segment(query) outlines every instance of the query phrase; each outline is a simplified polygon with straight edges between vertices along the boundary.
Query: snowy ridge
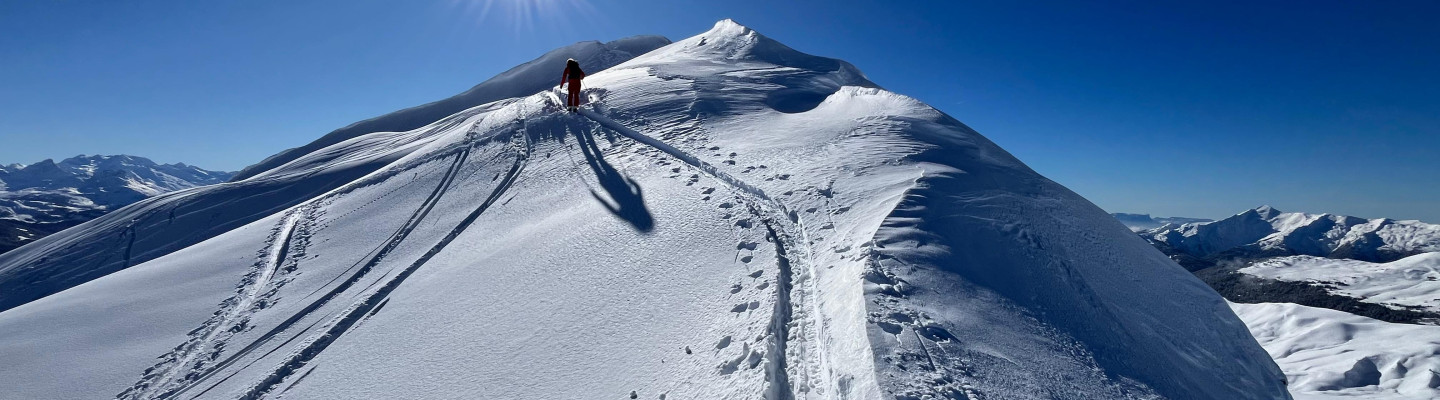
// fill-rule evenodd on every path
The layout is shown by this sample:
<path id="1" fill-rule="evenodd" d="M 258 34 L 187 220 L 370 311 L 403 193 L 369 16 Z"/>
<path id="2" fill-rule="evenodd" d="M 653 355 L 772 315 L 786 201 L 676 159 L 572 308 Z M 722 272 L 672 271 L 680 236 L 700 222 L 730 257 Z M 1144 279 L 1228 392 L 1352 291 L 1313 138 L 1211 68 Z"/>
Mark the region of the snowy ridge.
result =
<path id="1" fill-rule="evenodd" d="M 406 109 L 358 122 L 334 131 L 307 145 L 279 153 L 237 173 L 234 179 L 239 180 L 255 176 L 323 148 L 361 136 L 377 132 L 400 132 L 416 129 L 475 106 L 506 99 L 526 96 L 540 91 L 552 85 L 555 80 L 552 66 L 569 58 L 580 60 L 582 68 L 593 73 L 602 70 L 669 43 L 668 39 L 658 36 L 634 36 L 605 43 L 595 42 L 582 42 L 551 51 L 536 59 L 506 71 L 464 92 L 446 99 Z"/>
<path id="2" fill-rule="evenodd" d="M 159 197 L 93 222 L 85 232 L 51 242 L 118 257 L 113 245 L 119 231 L 135 241 L 123 246 L 137 251 L 129 265 L 0 312 L 0 356 L 26 369 L 0 369 L 0 382 L 25 398 L 1287 398 L 1280 372 L 1222 300 L 1095 206 L 1026 167 L 973 130 L 911 98 L 876 88 L 855 67 L 837 60 L 806 56 L 733 21 L 590 75 L 585 82 L 591 108 L 577 115 L 561 112 L 546 89 L 551 79 L 511 82 L 515 86 L 539 85 L 533 94 L 507 98 L 436 119 L 421 129 L 354 136 L 280 163 L 246 180 Z M 165 224 L 175 207 L 222 211 L 227 224 L 176 249 L 191 232 Z M 40 251 L 27 252 L 32 259 L 0 258 L 0 271 L 53 271 Z"/>
<path id="3" fill-rule="evenodd" d="M 1304 255 L 1378 262 L 1390 261 L 1425 252 L 1440 251 L 1440 226 L 1416 221 L 1397 221 L 1386 218 L 1372 219 L 1326 214 L 1283 213 L 1266 205 L 1216 222 L 1164 226 L 1142 232 L 1141 236 L 1169 251 L 1197 258 L 1254 258 L 1290 255 Z"/>

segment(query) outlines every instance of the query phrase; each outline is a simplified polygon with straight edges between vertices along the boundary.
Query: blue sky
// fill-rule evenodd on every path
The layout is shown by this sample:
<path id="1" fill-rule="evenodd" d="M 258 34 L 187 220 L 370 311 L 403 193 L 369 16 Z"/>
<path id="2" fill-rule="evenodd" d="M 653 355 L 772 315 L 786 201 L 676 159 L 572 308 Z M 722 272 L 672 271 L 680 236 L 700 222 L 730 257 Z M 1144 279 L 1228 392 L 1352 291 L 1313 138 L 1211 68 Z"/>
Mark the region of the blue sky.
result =
<path id="1" fill-rule="evenodd" d="M 1310 1 L 1300 7 L 1286 2 L 956 2 L 512 0 L 482 1 L 94 1 L 0 1 L 0 157 L 0 164 L 86 154 L 124 153 L 218 169 L 238 169 L 285 148 L 298 146 L 351 122 L 449 96 L 556 47 L 583 40 L 609 40 L 637 34 L 661 34 L 676 40 L 705 31 L 718 19 L 731 18 L 802 51 L 850 61 L 887 89 L 920 98 L 970 125 L 1039 171 L 1109 210 L 1172 216 L 1221 217 L 1266 203 L 1283 210 L 1440 221 L 1440 23 L 1440 2 Z"/>

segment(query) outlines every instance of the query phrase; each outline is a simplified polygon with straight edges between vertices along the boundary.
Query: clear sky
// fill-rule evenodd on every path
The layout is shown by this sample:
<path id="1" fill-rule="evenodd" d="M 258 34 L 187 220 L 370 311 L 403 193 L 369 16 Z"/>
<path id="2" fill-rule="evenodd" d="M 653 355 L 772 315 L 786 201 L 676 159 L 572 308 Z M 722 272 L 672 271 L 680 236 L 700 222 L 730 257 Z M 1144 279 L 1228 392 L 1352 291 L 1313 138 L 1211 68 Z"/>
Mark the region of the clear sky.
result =
<path id="1" fill-rule="evenodd" d="M 0 1 L 0 163 L 25 163 L 80 154 L 130 154 L 233 171 L 357 120 L 447 97 L 549 50 L 581 40 L 610 40 L 637 34 L 661 34 L 676 40 L 703 32 L 719 19 L 732 18 L 803 52 L 849 60 L 885 88 L 919 98 L 972 126 L 1037 170 L 1111 211 L 1217 218 L 1266 203 L 1283 210 L 1440 221 L 1440 1 L 1183 2 L 837 1 L 418 0 L 256 1 L 106 1 Z"/>

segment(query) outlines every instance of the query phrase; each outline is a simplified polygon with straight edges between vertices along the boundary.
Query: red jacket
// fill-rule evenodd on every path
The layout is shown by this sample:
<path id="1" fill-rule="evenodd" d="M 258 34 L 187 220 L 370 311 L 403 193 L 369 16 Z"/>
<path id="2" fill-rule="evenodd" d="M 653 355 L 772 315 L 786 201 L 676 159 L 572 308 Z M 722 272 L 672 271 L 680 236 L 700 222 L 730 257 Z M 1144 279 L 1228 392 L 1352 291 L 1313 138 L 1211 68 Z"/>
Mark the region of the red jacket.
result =
<path id="1" fill-rule="evenodd" d="M 572 67 L 568 66 L 562 74 L 562 86 L 567 80 L 572 81 L 580 81 L 585 77 L 585 73 L 577 66 Z"/>

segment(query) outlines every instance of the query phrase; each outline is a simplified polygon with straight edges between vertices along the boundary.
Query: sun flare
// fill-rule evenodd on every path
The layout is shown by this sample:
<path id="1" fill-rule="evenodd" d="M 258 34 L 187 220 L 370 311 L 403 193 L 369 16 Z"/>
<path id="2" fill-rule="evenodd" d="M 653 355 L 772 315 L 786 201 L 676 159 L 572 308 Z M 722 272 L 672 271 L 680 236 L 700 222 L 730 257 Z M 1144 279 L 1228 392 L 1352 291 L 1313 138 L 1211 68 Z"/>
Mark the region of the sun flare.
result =
<path id="1" fill-rule="evenodd" d="M 463 12 L 479 24 L 496 24 L 509 25 L 515 32 L 526 32 L 541 28 L 565 27 L 576 18 L 586 18 L 597 14 L 594 8 L 585 0 L 456 0 L 455 5 L 462 8 Z"/>

